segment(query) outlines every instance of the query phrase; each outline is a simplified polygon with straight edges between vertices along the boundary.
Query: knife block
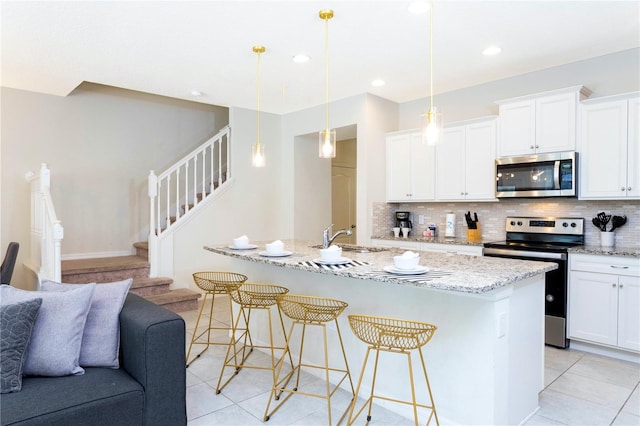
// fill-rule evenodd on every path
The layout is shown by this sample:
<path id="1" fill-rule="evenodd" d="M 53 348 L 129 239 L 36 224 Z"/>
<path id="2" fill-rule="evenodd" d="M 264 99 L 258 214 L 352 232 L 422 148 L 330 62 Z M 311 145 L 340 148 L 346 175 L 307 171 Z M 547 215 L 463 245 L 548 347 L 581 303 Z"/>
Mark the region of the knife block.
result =
<path id="1" fill-rule="evenodd" d="M 476 222 L 477 226 L 477 229 L 467 229 L 467 239 L 469 243 L 481 243 L 482 241 L 482 236 L 479 222 Z"/>

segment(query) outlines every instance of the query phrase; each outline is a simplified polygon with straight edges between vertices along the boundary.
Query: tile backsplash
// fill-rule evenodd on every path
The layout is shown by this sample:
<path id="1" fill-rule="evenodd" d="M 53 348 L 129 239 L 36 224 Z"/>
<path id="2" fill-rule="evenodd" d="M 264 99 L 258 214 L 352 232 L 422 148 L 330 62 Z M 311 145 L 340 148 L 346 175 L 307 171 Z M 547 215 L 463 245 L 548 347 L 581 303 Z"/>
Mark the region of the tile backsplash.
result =
<path id="1" fill-rule="evenodd" d="M 396 211 L 408 211 L 412 213 L 413 229 L 421 234 L 429 223 L 436 223 L 438 234 L 444 236 L 445 214 L 452 212 L 456 214 L 456 222 L 455 226 L 456 238 L 466 238 L 467 226 L 463 215 L 468 211 L 476 212 L 479 219 L 483 241 L 499 241 L 505 239 L 505 220 L 507 216 L 533 216 L 537 217 L 552 216 L 581 217 L 585 219 L 585 245 L 600 245 L 599 231 L 590 221 L 600 211 L 620 216 L 627 215 L 627 224 L 615 231 L 615 246 L 640 249 L 640 200 L 602 200 L 592 201 L 564 198 L 560 199 L 508 199 L 489 203 L 471 202 L 395 203 L 375 202 L 372 207 L 372 236 L 392 236 Z M 418 223 L 419 215 L 423 215 L 425 220 L 424 226 Z"/>

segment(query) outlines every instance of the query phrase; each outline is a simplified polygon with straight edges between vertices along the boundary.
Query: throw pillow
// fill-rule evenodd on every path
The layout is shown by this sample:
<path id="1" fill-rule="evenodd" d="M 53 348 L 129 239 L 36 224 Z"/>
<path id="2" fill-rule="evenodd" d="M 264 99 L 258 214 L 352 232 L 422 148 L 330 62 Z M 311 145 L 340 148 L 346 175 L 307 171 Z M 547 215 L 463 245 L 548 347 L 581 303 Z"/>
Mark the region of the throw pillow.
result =
<path id="1" fill-rule="evenodd" d="M 102 367 L 119 368 L 119 360 L 118 356 L 120 336 L 119 315 L 133 280 L 129 279 L 121 281 L 97 284 L 94 291 L 84 330 L 79 361 L 81 367 Z M 88 284 L 68 284 L 45 280 L 41 285 L 41 291 L 66 291 L 75 289 Z"/>
<path id="2" fill-rule="evenodd" d="M 0 306 L 0 393 L 16 392 L 21 390 L 23 368 L 29 342 L 31 338 L 33 329 L 40 307 L 42 303 L 42 299 L 38 298 L 30 301 L 14 304 Z"/>
<path id="3" fill-rule="evenodd" d="M 36 320 L 23 371 L 24 375 L 59 376 L 74 374 L 84 374 L 84 369 L 79 366 L 79 356 L 83 332 L 95 285 L 91 285 L 61 293 L 57 292 L 27 291 L 8 286 L 0 286 L 0 299 L 4 305 L 41 298 L 42 304 Z"/>

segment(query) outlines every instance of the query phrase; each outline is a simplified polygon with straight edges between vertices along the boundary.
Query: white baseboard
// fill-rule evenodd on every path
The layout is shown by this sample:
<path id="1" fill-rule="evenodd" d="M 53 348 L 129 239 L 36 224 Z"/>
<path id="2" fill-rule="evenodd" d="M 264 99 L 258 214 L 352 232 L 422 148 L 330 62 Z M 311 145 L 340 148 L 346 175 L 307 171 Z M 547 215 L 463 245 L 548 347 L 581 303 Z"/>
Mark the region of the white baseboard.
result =
<path id="1" fill-rule="evenodd" d="M 640 353 L 637 352 L 614 348 L 575 340 L 571 338 L 570 343 L 570 348 L 579 350 L 595 354 L 640 364 Z"/>

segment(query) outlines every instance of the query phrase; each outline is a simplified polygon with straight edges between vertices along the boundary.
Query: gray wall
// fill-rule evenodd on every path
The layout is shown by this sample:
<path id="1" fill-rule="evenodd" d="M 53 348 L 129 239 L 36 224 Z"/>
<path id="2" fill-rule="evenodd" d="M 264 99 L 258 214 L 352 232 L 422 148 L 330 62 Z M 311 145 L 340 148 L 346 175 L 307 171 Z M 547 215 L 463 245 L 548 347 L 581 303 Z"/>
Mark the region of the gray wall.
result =
<path id="1" fill-rule="evenodd" d="M 2 87 L 1 172 L 1 247 L 3 252 L 10 240 L 22 243 L 14 280 L 22 279 L 22 262 L 29 251 L 30 203 L 29 188 L 24 177 L 26 172 L 39 170 L 41 162 L 48 163 L 51 173 L 53 199 L 65 233 L 61 252 L 68 257 L 92 254 L 127 254 L 132 252 L 132 242 L 146 240 L 148 221 L 147 177 L 151 169 L 160 172 L 228 124 L 228 109 L 173 99 L 93 84 L 84 83 L 68 96 L 60 97 Z"/>

